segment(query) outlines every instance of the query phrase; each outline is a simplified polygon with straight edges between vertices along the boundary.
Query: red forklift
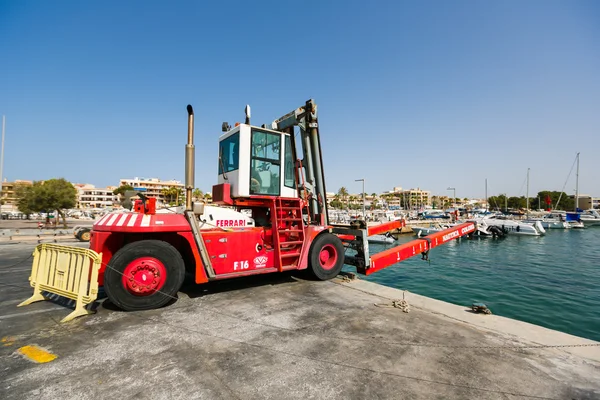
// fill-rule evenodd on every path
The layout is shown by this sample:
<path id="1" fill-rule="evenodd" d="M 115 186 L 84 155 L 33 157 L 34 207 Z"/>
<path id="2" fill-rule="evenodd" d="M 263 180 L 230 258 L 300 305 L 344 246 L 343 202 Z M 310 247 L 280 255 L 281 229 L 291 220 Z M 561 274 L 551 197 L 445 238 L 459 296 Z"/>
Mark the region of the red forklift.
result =
<path id="1" fill-rule="evenodd" d="M 212 204 L 191 201 L 194 184 L 194 115 L 192 106 L 188 105 L 188 140 L 185 150 L 185 207 L 175 211 L 156 210 L 156 200 L 138 192 L 132 212 L 107 214 L 95 223 L 91 232 L 90 249 L 103 254 L 99 280 L 111 302 L 125 310 L 143 310 L 161 307 L 177 294 L 187 274 L 192 276 L 197 284 L 236 277 L 294 270 L 308 270 L 316 279 L 327 280 L 338 276 L 344 264 L 356 266 L 357 272 L 367 275 L 415 255 L 426 256 L 431 248 L 475 231 L 474 223 L 462 224 L 372 255 L 369 251 L 368 237 L 398 229 L 403 222 L 394 221 L 374 226 L 365 225 L 343 226 L 329 224 L 325 182 L 316 103 L 311 99 L 302 106 L 267 125 L 255 126 L 250 125 L 250 107 L 246 107 L 245 124 L 236 123 L 234 128 L 223 122 L 218 151 L 218 183 L 212 187 Z"/>

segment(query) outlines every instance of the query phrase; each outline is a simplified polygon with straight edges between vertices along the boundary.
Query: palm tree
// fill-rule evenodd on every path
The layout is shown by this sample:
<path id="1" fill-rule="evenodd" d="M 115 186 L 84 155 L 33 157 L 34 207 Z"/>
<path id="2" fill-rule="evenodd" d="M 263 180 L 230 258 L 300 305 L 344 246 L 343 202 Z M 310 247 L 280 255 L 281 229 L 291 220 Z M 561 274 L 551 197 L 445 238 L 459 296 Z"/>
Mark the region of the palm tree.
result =
<path id="1" fill-rule="evenodd" d="M 169 203 L 171 200 L 173 192 L 172 192 L 171 188 L 164 188 L 162 189 L 161 190 L 161 195 L 164 196 L 164 201 L 165 203 Z"/>
<path id="2" fill-rule="evenodd" d="M 338 194 L 342 200 L 342 201 L 346 200 L 348 196 L 348 192 L 346 188 L 345 187 L 341 187 L 338 192 Z"/>
<path id="3" fill-rule="evenodd" d="M 371 207 L 373 210 L 377 209 L 378 203 L 378 201 L 376 197 L 373 197 L 372 201 L 371 199 Z"/>
<path id="4" fill-rule="evenodd" d="M 340 197 L 337 193 L 333 198 L 330 204 L 334 208 L 342 208 L 338 206 L 341 204 L 340 199 Z"/>
<path id="5" fill-rule="evenodd" d="M 182 188 L 174 187 L 171 188 L 171 189 L 174 193 L 175 200 L 175 204 L 178 206 L 182 204 L 180 203 L 183 203 L 183 194 L 184 196 L 183 190 Z"/>
<path id="6" fill-rule="evenodd" d="M 212 195 L 209 193 L 205 193 L 204 196 L 204 200 L 205 198 L 206 202 L 210 202 L 211 198 L 212 200 Z"/>
<path id="7" fill-rule="evenodd" d="M 197 201 L 198 200 L 201 198 L 203 198 L 203 193 L 199 188 L 195 188 L 192 193 L 193 198 Z"/>
<path id="8" fill-rule="evenodd" d="M 354 207 L 354 203 L 356 202 L 357 197 L 353 195 L 350 195 L 348 199 L 348 208 L 350 208 L 350 204 L 351 202 Z"/>

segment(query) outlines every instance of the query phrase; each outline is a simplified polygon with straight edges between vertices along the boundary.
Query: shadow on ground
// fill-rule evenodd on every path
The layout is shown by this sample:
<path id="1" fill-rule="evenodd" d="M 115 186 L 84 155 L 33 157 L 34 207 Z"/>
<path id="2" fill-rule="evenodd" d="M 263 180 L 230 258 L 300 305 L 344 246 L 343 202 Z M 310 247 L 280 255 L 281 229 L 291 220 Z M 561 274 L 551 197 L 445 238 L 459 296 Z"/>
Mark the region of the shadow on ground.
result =
<path id="1" fill-rule="evenodd" d="M 235 278 L 219 281 L 214 281 L 203 284 L 196 284 L 191 277 L 187 277 L 179 292 L 184 294 L 193 299 L 209 295 L 226 292 L 231 292 L 265 286 L 295 283 L 315 280 L 305 271 L 290 271 L 281 273 L 273 273 L 244 277 Z M 107 298 L 103 288 L 100 289 L 97 303 L 105 309 L 112 311 L 123 311 Z M 168 307 L 176 303 L 179 299 L 173 299 L 161 308 Z"/>

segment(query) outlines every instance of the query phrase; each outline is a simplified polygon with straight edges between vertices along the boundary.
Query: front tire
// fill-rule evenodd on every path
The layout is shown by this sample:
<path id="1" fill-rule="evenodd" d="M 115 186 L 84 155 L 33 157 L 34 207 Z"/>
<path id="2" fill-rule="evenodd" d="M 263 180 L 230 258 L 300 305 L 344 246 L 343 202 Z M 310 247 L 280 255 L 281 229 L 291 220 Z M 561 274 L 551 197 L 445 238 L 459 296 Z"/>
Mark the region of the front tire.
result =
<path id="1" fill-rule="evenodd" d="M 164 241 L 156 240 L 144 240 L 128 244 L 115 253 L 110 261 L 104 274 L 104 287 L 109 300 L 120 308 L 127 311 L 135 311 L 159 308 L 174 298 L 181 287 L 185 276 L 185 265 L 180 253 L 172 246 Z"/>
<path id="2" fill-rule="evenodd" d="M 85 242 L 89 242 L 91 237 L 91 233 L 89 228 L 86 228 L 79 230 L 76 235 L 76 238 L 80 241 Z"/>
<path id="3" fill-rule="evenodd" d="M 328 280 L 337 276 L 340 272 L 344 263 L 344 255 L 345 251 L 341 240 L 336 236 L 330 233 L 323 233 L 316 238 L 313 242 L 309 254 L 309 269 L 314 277 L 320 280 Z"/>

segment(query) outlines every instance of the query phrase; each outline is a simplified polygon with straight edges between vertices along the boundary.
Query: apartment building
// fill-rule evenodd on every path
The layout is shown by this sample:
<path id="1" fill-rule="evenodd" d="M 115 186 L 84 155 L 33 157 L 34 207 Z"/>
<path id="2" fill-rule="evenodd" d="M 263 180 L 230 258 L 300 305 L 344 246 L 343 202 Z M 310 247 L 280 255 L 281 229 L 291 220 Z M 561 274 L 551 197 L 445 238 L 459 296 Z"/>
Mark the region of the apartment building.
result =
<path id="1" fill-rule="evenodd" d="M 579 194 L 578 197 L 578 208 L 583 209 L 581 210 L 596 209 L 600 209 L 600 198 L 585 194 Z M 573 199 L 575 199 L 575 195 L 570 195 L 569 197 Z"/>
<path id="2" fill-rule="evenodd" d="M 175 180 L 168 180 L 164 181 L 157 178 L 144 178 L 136 177 L 132 179 L 125 178 L 120 180 L 119 186 L 130 185 L 136 190 L 143 191 L 148 196 L 157 198 L 157 201 L 165 203 L 165 197 L 162 193 L 162 189 L 168 189 L 172 187 L 179 188 L 184 192 L 185 185 L 179 181 Z"/>
<path id="3" fill-rule="evenodd" d="M 391 207 L 398 207 L 406 209 L 415 209 L 431 205 L 431 192 L 418 188 L 404 189 L 401 187 L 394 187 L 393 190 L 384 193 L 380 196 L 385 199 L 386 203 Z"/>
<path id="4" fill-rule="evenodd" d="M 118 204 L 119 202 L 118 196 L 113 194 L 113 192 L 117 187 L 111 186 L 104 188 L 97 188 L 91 184 L 73 184 L 77 191 L 77 200 L 76 207 L 81 209 L 100 208 L 110 207 Z"/>
<path id="5" fill-rule="evenodd" d="M 2 189 L 0 197 L 0 203 L 2 210 L 16 210 L 17 206 L 18 199 L 16 194 L 18 187 L 23 185 L 27 186 L 31 186 L 34 182 L 27 180 L 16 180 L 12 182 L 2 182 Z"/>

